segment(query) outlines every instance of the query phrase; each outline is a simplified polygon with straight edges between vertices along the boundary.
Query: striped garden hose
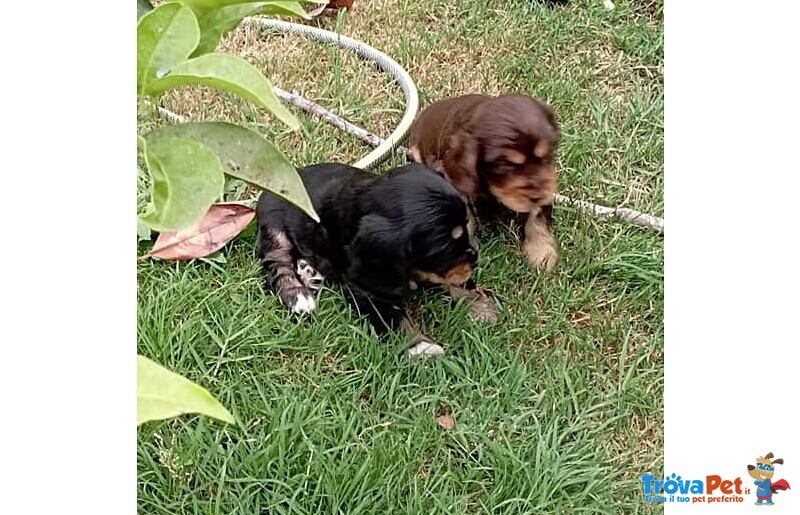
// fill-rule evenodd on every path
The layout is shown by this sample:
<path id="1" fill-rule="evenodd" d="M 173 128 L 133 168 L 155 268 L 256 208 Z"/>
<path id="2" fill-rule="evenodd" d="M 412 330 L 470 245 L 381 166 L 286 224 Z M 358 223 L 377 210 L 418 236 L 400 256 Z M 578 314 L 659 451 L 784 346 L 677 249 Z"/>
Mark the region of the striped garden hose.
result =
<path id="1" fill-rule="evenodd" d="M 343 48 L 354 52 L 361 57 L 375 62 L 381 69 L 394 77 L 404 93 L 406 104 L 403 115 L 397 127 L 383 142 L 353 165 L 358 168 L 367 169 L 374 168 L 388 157 L 407 135 L 419 109 L 418 91 L 410 75 L 395 61 L 384 53 L 364 43 L 340 34 L 315 27 L 266 18 L 249 17 L 246 22 L 258 25 L 264 28 L 306 36 L 319 41 L 338 45 Z"/>

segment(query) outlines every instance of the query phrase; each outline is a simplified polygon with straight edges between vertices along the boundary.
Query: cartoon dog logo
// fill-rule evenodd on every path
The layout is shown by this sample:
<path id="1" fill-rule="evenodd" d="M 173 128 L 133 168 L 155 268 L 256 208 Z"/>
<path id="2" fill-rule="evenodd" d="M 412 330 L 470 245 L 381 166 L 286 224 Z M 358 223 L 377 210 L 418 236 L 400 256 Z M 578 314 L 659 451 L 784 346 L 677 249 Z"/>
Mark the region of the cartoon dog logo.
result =
<path id="1" fill-rule="evenodd" d="M 786 480 L 782 479 L 775 482 L 771 482 L 774 475 L 774 465 L 785 463 L 782 458 L 773 459 L 773 453 L 771 452 L 764 456 L 756 459 L 756 465 L 747 465 L 748 474 L 757 481 L 754 482 L 757 487 L 756 495 L 758 500 L 755 504 L 759 506 L 765 505 L 770 506 L 774 505 L 772 498 L 773 493 L 777 493 L 778 491 L 790 489 L 790 485 Z"/>

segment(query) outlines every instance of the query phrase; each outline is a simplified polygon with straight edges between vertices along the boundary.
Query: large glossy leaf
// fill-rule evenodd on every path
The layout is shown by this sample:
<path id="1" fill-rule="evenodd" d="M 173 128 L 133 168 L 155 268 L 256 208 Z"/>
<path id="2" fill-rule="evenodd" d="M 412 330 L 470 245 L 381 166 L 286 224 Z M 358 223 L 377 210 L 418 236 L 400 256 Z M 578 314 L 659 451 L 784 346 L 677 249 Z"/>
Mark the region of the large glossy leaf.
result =
<path id="1" fill-rule="evenodd" d="M 217 154 L 226 174 L 244 181 L 261 189 L 268 190 L 296 205 L 315 220 L 319 220 L 303 184 L 294 166 L 270 142 L 254 131 L 234 124 L 223 122 L 194 122 L 172 125 L 152 131 L 144 136 L 148 144 L 164 139 L 179 138 L 197 140 Z"/>
<path id="2" fill-rule="evenodd" d="M 224 184 L 224 173 L 219 159 L 216 153 L 194 140 L 177 138 L 163 138 L 147 142 L 145 156 L 152 180 L 151 211 L 139 218 L 154 230 L 160 231 L 179 230 L 197 222 L 206 212 L 211 204 L 222 195 Z"/>
<path id="3" fill-rule="evenodd" d="M 199 27 L 195 16 L 191 10 L 176 3 L 165 3 L 141 17 L 137 25 L 137 87 L 139 92 L 144 92 L 148 83 L 166 74 L 175 64 L 183 61 L 190 55 L 197 45 L 200 35 Z"/>
<path id="4" fill-rule="evenodd" d="M 261 72 L 248 62 L 241 58 L 227 54 L 211 53 L 178 64 L 165 76 L 150 83 L 147 87 L 147 93 L 156 96 L 169 89 L 185 85 L 200 84 L 210 86 L 236 94 L 268 110 L 293 130 L 299 129 L 299 122 L 277 98 L 269 81 Z"/>
<path id="5" fill-rule="evenodd" d="M 143 356 L 137 356 L 137 426 L 147 421 L 164 419 L 187 413 L 200 413 L 228 423 L 236 424 L 234 418 L 207 390 L 178 374 L 171 371 Z"/>
<path id="6" fill-rule="evenodd" d="M 222 36 L 239 25 L 245 17 L 261 14 L 269 14 L 292 15 L 307 19 L 312 19 L 303 9 L 297 1 L 270 1 L 268 2 L 250 2 L 226 6 L 208 11 L 198 16 L 198 21 L 200 28 L 200 41 L 192 56 L 196 57 L 213 51 L 217 46 Z"/>
<path id="7" fill-rule="evenodd" d="M 211 206 L 206 214 L 198 223 L 180 231 L 166 231 L 159 234 L 152 250 L 142 257 L 153 257 L 170 260 L 186 260 L 207 257 L 220 249 L 242 232 L 255 217 L 255 210 L 245 205 L 234 203 L 219 203 Z"/>
<path id="8" fill-rule="evenodd" d="M 226 6 L 208 11 L 198 16 L 198 21 L 200 28 L 200 41 L 192 56 L 195 57 L 212 52 L 217 46 L 221 38 L 224 34 L 237 27 L 245 17 L 250 16 L 256 13 L 258 9 L 264 6 L 266 2 L 249 2 L 245 3 Z"/>

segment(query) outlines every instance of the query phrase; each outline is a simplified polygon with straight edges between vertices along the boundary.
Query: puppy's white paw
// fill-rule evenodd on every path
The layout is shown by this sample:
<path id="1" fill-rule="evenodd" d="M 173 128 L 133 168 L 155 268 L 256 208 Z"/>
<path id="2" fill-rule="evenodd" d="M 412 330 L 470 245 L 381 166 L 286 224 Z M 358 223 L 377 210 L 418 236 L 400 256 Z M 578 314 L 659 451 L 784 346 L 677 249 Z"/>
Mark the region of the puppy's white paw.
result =
<path id="1" fill-rule="evenodd" d="M 444 349 L 440 345 L 423 340 L 409 347 L 407 352 L 408 356 L 440 356 L 445 354 Z"/>
<path id="2" fill-rule="evenodd" d="M 299 259 L 296 264 L 296 271 L 298 276 L 303 284 L 310 289 L 315 291 L 320 289 L 323 286 L 324 278 L 306 259 Z"/>
<path id="3" fill-rule="evenodd" d="M 316 306 L 315 300 L 313 296 L 305 293 L 299 293 L 295 298 L 290 307 L 293 313 L 300 314 L 306 314 L 310 313 L 314 311 Z"/>

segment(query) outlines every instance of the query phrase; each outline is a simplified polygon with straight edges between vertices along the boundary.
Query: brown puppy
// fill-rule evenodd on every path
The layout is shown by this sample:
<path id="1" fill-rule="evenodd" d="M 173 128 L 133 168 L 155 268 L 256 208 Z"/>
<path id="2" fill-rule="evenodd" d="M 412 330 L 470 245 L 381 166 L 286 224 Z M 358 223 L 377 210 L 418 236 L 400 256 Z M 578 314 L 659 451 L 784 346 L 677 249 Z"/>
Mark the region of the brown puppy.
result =
<path id="1" fill-rule="evenodd" d="M 552 270 L 558 258 L 552 227 L 552 205 L 558 177 L 554 166 L 554 152 L 559 139 L 559 128 L 553 112 L 548 104 L 521 94 L 511 94 L 495 97 L 478 93 L 437 101 L 422 111 L 412 126 L 409 136 L 409 147 L 414 160 L 446 174 L 459 192 L 464 195 L 480 217 L 500 206 L 517 213 L 527 214 L 522 248 L 527 258 L 536 268 Z"/>

